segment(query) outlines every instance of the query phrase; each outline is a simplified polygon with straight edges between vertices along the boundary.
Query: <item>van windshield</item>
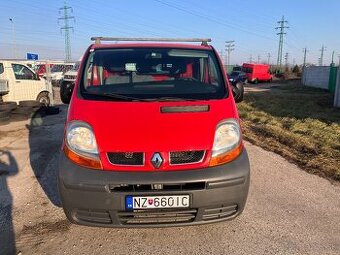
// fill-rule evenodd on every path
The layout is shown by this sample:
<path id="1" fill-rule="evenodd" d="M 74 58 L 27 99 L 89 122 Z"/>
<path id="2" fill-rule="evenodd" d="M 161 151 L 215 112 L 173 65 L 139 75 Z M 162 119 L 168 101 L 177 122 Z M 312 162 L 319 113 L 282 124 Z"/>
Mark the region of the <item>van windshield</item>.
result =
<path id="1" fill-rule="evenodd" d="M 225 97 L 226 92 L 220 68 L 214 53 L 210 50 L 199 50 L 156 48 L 135 48 L 133 49 L 98 49 L 90 53 L 83 74 L 81 92 L 84 97 L 91 99 L 93 95 L 115 94 L 136 99 L 155 99 L 167 97 L 171 98 L 200 99 L 204 100 L 221 98 Z M 109 100 L 118 100 L 123 97 L 110 97 Z"/>

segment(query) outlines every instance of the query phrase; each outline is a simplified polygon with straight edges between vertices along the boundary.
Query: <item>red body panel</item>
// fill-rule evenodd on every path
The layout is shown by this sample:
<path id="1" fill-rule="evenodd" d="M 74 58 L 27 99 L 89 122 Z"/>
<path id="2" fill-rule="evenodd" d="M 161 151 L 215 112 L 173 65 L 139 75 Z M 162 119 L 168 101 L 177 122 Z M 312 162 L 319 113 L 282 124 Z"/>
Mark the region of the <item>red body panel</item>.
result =
<path id="1" fill-rule="evenodd" d="M 244 68 L 248 69 L 250 72 L 247 71 L 246 73 L 247 75 L 247 79 L 250 81 L 255 81 L 256 79 L 259 81 L 268 81 L 272 79 L 272 76 L 269 71 L 269 65 L 259 64 L 253 64 L 245 63 L 241 66 Z"/>
<path id="2" fill-rule="evenodd" d="M 151 165 L 150 160 L 154 152 L 161 152 L 164 162 L 159 170 L 183 170 L 208 167 L 216 128 L 217 124 L 222 120 L 230 118 L 239 119 L 229 82 L 226 78 L 226 72 L 222 69 L 223 78 L 230 95 L 226 99 L 197 101 L 191 102 L 187 101 L 179 102 L 126 102 L 85 100 L 79 97 L 76 91 L 78 90 L 80 76 L 78 75 L 69 109 L 67 121 L 78 120 L 86 122 L 92 126 L 96 138 L 101 161 L 105 170 L 134 171 L 154 171 L 154 167 Z M 145 152 L 145 166 L 113 166 L 108 160 L 106 154 L 108 152 Z M 188 150 L 207 150 L 203 162 L 186 165 L 170 166 L 168 160 L 168 153 L 172 151 L 185 151 Z M 79 75 L 81 73 L 89 52 L 93 48 L 112 48 L 135 47 L 168 47 L 172 48 L 177 47 L 181 48 L 213 50 L 218 57 L 216 51 L 210 46 L 204 46 L 176 44 L 165 44 L 127 44 L 91 45 L 85 54 L 79 70 Z M 210 109 L 209 112 L 181 113 L 161 113 L 161 106 L 189 106 L 191 105 L 209 105 Z M 219 65 L 222 68 L 223 64 L 218 56 Z"/>
<path id="3" fill-rule="evenodd" d="M 41 64 L 36 72 L 41 78 L 46 72 L 46 64 Z M 49 64 L 49 65 L 51 69 L 54 65 L 55 64 Z"/>

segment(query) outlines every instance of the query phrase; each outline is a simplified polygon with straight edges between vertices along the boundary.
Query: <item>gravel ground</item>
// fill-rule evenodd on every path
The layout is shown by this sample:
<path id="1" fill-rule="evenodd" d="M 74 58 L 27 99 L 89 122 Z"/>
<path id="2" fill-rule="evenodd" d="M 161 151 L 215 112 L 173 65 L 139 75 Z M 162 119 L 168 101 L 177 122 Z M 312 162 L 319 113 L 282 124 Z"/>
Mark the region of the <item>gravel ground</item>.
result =
<path id="1" fill-rule="evenodd" d="M 61 208 L 56 185 L 56 174 L 58 153 L 61 143 L 66 112 L 66 106 L 61 106 L 62 112 L 57 115 L 49 116 L 33 121 L 21 121 L 0 128 L 0 254 L 144 254 L 340 254 L 340 184 L 327 181 L 317 176 L 308 174 L 279 156 L 248 143 L 246 147 L 249 153 L 252 173 L 250 191 L 246 208 L 243 214 L 235 220 L 216 224 L 188 227 L 141 229 L 114 229 L 85 227 L 70 224 L 65 217 Z"/>

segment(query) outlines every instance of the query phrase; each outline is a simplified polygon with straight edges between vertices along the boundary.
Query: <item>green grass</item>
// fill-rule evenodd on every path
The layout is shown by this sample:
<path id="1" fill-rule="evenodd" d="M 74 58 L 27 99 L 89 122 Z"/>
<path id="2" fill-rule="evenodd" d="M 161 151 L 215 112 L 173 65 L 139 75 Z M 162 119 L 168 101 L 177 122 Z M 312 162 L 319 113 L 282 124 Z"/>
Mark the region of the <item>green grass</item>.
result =
<path id="1" fill-rule="evenodd" d="M 309 172 L 318 174 L 325 177 L 335 180 L 340 181 L 340 109 L 332 108 L 333 100 L 332 95 L 324 90 L 305 87 L 296 82 L 295 84 L 284 84 L 276 86 L 266 91 L 256 92 L 250 92 L 245 95 L 245 99 L 238 107 L 243 126 L 244 137 L 251 142 L 264 148 L 275 152 L 290 160 Z"/>

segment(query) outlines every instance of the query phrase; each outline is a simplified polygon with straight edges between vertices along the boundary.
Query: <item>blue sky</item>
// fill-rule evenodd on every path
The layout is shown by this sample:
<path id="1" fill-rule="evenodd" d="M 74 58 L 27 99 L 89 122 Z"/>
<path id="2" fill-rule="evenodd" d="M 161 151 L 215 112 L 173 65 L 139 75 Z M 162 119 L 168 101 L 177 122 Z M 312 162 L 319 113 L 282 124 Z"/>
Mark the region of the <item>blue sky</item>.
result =
<path id="1" fill-rule="evenodd" d="M 315 0 L 288 0 L 284 1 L 250 0 L 237 1 L 217 0 L 202 1 L 194 0 L 150 0 L 110 1 L 106 0 L 90 1 L 68 0 L 67 4 L 73 8 L 71 15 L 75 16 L 75 22 L 71 21 L 74 31 L 71 35 L 72 59 L 79 59 L 90 43 L 90 36 L 159 37 L 209 37 L 213 39 L 212 45 L 218 50 L 224 50 L 225 41 L 235 40 L 235 48 L 231 56 L 231 63 L 240 64 L 249 60 L 251 55 L 255 62 L 260 56 L 260 61 L 267 61 L 267 54 L 271 54 L 270 62 L 277 62 L 278 37 L 274 28 L 283 15 L 289 21 L 283 53 L 289 53 L 288 62 L 301 64 L 303 59 L 302 48 L 308 47 L 307 62 L 316 64 L 320 55 L 320 50 L 323 44 L 326 46 L 324 64 L 330 64 L 332 52 L 334 49 L 337 63 L 340 52 L 340 0 L 319 1 Z M 0 20 L 0 58 L 9 58 L 13 57 L 11 18 L 14 22 L 16 34 L 16 56 L 25 58 L 25 52 L 39 52 L 40 58 L 64 59 L 64 38 L 60 30 L 62 23 L 58 24 L 58 10 L 65 2 L 61 0 L 50 1 L 36 0 L 9 0 L 0 2 L 1 15 Z"/>

